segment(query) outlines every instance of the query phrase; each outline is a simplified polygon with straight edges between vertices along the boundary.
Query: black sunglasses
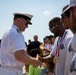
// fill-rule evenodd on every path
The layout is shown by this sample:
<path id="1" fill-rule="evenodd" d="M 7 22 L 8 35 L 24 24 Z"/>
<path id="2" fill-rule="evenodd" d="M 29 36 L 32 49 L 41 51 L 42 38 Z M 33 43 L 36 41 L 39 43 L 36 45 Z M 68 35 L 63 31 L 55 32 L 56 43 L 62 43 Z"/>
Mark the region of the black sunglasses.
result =
<path id="1" fill-rule="evenodd" d="M 28 27 L 28 23 L 29 25 L 28 21 L 25 25 Z M 27 20 L 22 17 L 21 19 L 23 19 L 27 21 Z"/>

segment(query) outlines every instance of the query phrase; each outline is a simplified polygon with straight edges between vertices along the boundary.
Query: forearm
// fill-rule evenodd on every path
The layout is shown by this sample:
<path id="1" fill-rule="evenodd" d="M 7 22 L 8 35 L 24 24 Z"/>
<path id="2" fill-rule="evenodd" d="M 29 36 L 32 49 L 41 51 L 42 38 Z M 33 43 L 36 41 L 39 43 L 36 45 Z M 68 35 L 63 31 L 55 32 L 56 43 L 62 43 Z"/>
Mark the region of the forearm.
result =
<path id="1" fill-rule="evenodd" d="M 49 62 L 53 61 L 53 56 L 51 55 L 47 55 L 49 56 L 43 57 L 42 56 L 41 61 L 44 62 Z"/>
<path id="2" fill-rule="evenodd" d="M 30 55 L 24 54 L 26 55 L 22 56 L 20 62 L 24 63 L 25 64 L 30 65 L 28 64 L 37 65 L 39 63 L 37 59 L 29 56 Z"/>
<path id="3" fill-rule="evenodd" d="M 15 54 L 14 54 L 16 59 L 21 62 L 28 65 L 30 64 L 35 65 L 39 65 L 40 63 L 41 62 L 37 59 L 32 57 L 27 54 L 26 55 L 24 50 L 20 51 L 15 52 Z"/>
<path id="4" fill-rule="evenodd" d="M 46 49 L 44 50 L 49 53 L 50 53 L 50 50 Z"/>

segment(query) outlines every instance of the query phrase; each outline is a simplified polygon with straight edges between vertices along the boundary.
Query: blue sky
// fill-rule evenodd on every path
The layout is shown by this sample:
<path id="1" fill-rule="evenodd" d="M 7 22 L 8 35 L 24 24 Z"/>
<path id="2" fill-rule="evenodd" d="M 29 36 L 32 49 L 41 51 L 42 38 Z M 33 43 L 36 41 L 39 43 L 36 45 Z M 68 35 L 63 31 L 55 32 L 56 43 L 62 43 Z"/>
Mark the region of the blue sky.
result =
<path id="1" fill-rule="evenodd" d="M 33 36 L 36 35 L 38 35 L 39 39 L 39 41 L 43 42 L 41 41 L 43 41 L 43 37 L 47 36 L 45 35 L 49 35 L 53 34 L 49 31 L 48 27 L 49 29 L 48 25 L 49 21 L 54 17 L 60 17 L 62 9 L 65 5 L 69 4 L 69 0 L 0 0 L 0 39 L 1 39 L 4 33 L 13 23 L 13 15 L 11 15 L 15 12 L 25 12 L 33 15 L 33 16 L 32 20 L 31 20 L 33 24 L 32 25 L 28 25 L 30 26 L 24 31 L 26 32 L 23 32 L 24 38 L 25 36 L 25 40 L 27 43 L 28 39 L 29 39 L 33 40 Z"/>

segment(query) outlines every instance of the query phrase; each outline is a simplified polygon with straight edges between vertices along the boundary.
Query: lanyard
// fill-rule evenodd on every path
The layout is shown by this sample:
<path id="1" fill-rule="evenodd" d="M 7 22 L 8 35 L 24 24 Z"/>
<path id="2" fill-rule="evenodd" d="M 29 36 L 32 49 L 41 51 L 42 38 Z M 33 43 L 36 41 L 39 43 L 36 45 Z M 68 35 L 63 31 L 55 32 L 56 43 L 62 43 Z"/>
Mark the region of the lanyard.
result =
<path id="1" fill-rule="evenodd" d="M 63 37 L 59 37 L 57 43 L 56 52 L 56 56 L 59 56 L 59 52 L 60 46 L 62 43 L 67 33 L 67 31 L 65 31 L 63 35 L 61 36 Z"/>

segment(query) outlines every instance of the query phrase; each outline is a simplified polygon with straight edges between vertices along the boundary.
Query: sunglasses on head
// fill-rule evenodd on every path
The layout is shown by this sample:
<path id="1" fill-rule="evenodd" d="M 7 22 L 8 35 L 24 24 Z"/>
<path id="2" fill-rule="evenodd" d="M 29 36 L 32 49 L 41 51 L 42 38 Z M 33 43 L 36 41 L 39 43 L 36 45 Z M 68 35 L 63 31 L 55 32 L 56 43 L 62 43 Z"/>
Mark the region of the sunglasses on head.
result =
<path id="1" fill-rule="evenodd" d="M 50 40 L 47 38 L 45 38 L 45 40 Z"/>

